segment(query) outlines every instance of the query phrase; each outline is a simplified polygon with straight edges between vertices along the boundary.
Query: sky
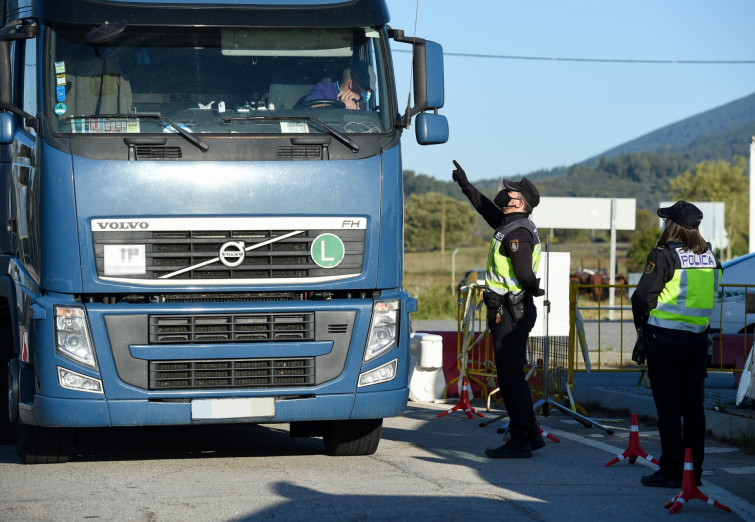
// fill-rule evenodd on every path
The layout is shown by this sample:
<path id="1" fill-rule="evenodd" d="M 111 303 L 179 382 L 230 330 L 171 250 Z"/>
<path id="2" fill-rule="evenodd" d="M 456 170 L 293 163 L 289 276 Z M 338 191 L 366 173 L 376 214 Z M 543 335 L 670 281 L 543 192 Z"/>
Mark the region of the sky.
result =
<path id="1" fill-rule="evenodd" d="M 456 56 L 452 53 L 529 57 L 623 60 L 699 61 L 755 61 L 752 27 L 755 22 L 755 0 L 539 0 L 535 2 L 500 0 L 387 0 L 392 28 L 403 29 L 408 36 L 414 35 L 417 3 L 416 36 L 441 43 L 445 54 L 445 107 L 439 111 L 449 119 L 450 138 L 445 145 L 418 146 L 412 126 L 402 137 L 404 169 L 450 181 L 454 158 L 462 165 L 471 181 L 504 177 L 518 179 L 536 170 L 571 165 L 660 128 L 755 93 L 755 64 L 614 63 L 484 58 Z M 410 84 L 411 54 L 394 51 L 399 104 L 405 105 Z M 391 42 L 393 51 L 410 49 L 409 45 Z"/>

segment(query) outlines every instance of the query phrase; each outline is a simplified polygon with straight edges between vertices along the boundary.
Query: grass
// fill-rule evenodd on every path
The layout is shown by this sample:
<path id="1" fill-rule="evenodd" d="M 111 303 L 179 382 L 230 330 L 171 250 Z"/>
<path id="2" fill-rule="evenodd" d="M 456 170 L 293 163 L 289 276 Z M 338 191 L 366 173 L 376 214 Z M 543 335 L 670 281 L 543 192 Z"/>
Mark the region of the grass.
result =
<path id="1" fill-rule="evenodd" d="M 751 428 L 745 429 L 739 429 L 737 434 L 730 438 L 728 441 L 737 446 L 741 448 L 749 453 L 755 453 L 755 429 Z"/>

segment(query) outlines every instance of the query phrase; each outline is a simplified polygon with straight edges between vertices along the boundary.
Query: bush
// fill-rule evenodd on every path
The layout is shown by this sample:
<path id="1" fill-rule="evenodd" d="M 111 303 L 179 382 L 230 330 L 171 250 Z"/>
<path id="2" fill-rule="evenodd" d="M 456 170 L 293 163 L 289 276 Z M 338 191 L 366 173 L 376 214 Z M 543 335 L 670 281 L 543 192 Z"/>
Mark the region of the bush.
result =
<path id="1" fill-rule="evenodd" d="M 416 297 L 418 301 L 418 311 L 412 314 L 412 320 L 457 320 L 457 297 L 456 292 L 452 293 L 447 285 L 435 285 L 422 290 Z"/>

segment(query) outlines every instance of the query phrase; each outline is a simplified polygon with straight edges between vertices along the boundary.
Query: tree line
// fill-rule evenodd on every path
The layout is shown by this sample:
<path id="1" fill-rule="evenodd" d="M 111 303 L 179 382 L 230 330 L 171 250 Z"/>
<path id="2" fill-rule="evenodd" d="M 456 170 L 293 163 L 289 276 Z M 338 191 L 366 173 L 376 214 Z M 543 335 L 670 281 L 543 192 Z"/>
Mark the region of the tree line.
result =
<path id="1" fill-rule="evenodd" d="M 573 165 L 564 175 L 550 176 L 545 171 L 528 176 L 537 186 L 543 196 L 562 197 L 632 197 L 637 199 L 636 231 L 619 231 L 618 241 L 630 242 L 628 268 L 634 272 L 644 266 L 646 256 L 659 237 L 656 212 L 659 201 L 683 199 L 689 201 L 723 201 L 725 205 L 725 227 L 730 241 L 722 257 L 728 259 L 748 252 L 749 215 L 747 162 L 742 156 L 735 156 L 731 161 L 721 160 L 694 163 L 685 157 L 656 154 L 623 154 L 611 159 L 601 158 L 597 166 Z M 405 248 L 409 250 L 429 250 L 442 247 L 452 248 L 485 244 L 490 240 L 490 229 L 479 217 L 453 180 L 443 181 L 408 170 L 403 172 L 405 199 Z M 500 180 L 486 180 L 474 183 L 478 189 L 492 199 L 500 188 Z M 584 232 L 562 230 L 557 233 L 563 240 L 585 237 Z"/>

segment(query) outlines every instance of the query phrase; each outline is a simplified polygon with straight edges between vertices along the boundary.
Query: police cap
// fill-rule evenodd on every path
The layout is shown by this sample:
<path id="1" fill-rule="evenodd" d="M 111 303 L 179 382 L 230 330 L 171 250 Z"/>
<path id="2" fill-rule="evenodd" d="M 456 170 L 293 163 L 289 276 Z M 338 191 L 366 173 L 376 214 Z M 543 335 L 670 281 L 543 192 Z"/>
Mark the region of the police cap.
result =
<path id="1" fill-rule="evenodd" d="M 670 219 L 675 223 L 683 228 L 690 230 L 698 228 L 703 218 L 703 213 L 699 208 L 692 204 L 683 200 L 679 200 L 673 206 L 657 209 L 657 215 L 662 218 Z"/>
<path id="2" fill-rule="evenodd" d="M 526 202 L 534 209 L 540 202 L 540 194 L 534 184 L 524 177 L 519 182 L 508 180 L 503 181 L 506 190 L 519 192 Z"/>

